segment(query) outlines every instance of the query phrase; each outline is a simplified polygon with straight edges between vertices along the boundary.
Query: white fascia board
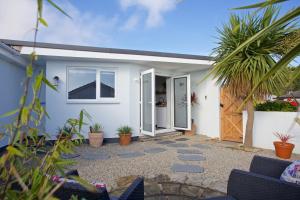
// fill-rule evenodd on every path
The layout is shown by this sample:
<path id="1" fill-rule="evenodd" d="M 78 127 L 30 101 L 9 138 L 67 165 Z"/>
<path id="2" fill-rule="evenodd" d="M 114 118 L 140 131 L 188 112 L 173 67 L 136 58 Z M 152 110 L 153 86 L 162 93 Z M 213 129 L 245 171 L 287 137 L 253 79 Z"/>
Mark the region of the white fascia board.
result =
<path id="1" fill-rule="evenodd" d="M 211 65 L 215 62 L 207 60 L 189 59 L 182 58 L 164 57 L 154 56 L 140 55 L 124 54 L 110 53 L 94 52 L 86 51 L 68 50 L 60 49 L 40 48 L 35 48 L 35 51 L 37 55 L 45 56 L 66 57 L 82 58 L 105 59 L 117 60 L 138 61 L 160 62 L 172 63 L 193 64 L 207 65 Z M 31 47 L 22 47 L 21 52 L 21 54 L 29 54 L 32 52 L 33 48 Z"/>

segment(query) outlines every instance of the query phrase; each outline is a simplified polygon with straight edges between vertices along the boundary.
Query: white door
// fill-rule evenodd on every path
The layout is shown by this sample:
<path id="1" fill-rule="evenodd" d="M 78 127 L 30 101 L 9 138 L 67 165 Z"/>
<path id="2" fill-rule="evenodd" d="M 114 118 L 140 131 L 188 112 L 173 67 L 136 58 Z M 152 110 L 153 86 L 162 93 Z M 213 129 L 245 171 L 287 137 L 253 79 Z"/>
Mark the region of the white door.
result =
<path id="1" fill-rule="evenodd" d="M 145 71 L 141 73 L 141 133 L 147 135 L 154 136 L 155 134 L 155 71 L 154 69 L 150 69 Z"/>
<path id="2" fill-rule="evenodd" d="M 191 102 L 190 81 L 190 75 L 184 75 L 180 76 L 172 77 L 172 118 L 173 118 L 172 122 L 173 126 L 174 129 L 183 130 L 190 130 L 191 128 Z"/>

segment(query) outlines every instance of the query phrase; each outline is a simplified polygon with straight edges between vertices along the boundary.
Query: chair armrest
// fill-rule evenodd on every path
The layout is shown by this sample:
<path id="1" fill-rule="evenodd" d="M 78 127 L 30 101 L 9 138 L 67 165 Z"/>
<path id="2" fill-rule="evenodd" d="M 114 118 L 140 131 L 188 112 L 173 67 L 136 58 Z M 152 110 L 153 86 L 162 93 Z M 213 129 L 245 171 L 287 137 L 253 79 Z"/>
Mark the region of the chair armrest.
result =
<path id="1" fill-rule="evenodd" d="M 231 173 L 229 178 L 227 191 L 228 195 L 229 195 L 239 200 L 265 200 L 269 199 L 276 200 L 291 200 L 300 199 L 300 186 L 290 183 L 284 182 L 274 178 L 250 172 L 243 171 L 234 169 Z"/>
<path id="2" fill-rule="evenodd" d="M 127 189 L 119 198 L 119 200 L 144 200 L 144 179 L 140 177 L 136 179 L 135 180 Z"/>
<path id="3" fill-rule="evenodd" d="M 267 176 L 279 179 L 284 170 L 285 170 L 287 166 L 291 164 L 291 162 L 282 160 L 264 157 L 258 156 L 257 155 L 253 157 L 250 167 L 250 172 L 251 172 Z"/>
<path id="4" fill-rule="evenodd" d="M 75 183 L 64 183 L 54 194 L 55 197 L 61 200 L 68 200 L 73 196 L 77 196 L 78 199 L 98 200 L 110 200 L 109 196 L 106 190 L 107 189 L 97 189 L 97 190 L 93 192 L 88 190 L 79 184 Z"/>
<path id="5" fill-rule="evenodd" d="M 79 174 L 77 170 L 71 170 L 66 173 L 65 174 L 66 177 L 73 176 L 79 176 Z"/>

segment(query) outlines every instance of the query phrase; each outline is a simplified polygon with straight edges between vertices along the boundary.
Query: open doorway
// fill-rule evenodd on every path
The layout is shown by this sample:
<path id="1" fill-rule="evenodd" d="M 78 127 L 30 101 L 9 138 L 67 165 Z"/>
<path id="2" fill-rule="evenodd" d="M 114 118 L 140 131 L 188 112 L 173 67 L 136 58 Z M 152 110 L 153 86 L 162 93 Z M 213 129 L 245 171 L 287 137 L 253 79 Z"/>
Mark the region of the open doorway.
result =
<path id="1" fill-rule="evenodd" d="M 156 113 L 155 122 L 155 127 L 156 133 L 160 133 L 169 131 L 171 128 L 171 78 L 169 77 L 156 75 L 155 78 L 155 109 Z"/>
<path id="2" fill-rule="evenodd" d="M 154 136 L 157 134 L 162 133 L 170 132 L 176 130 L 191 130 L 191 116 L 190 83 L 190 75 L 166 76 L 159 75 L 155 73 L 155 69 L 153 68 L 148 70 L 141 72 L 141 100 L 140 104 L 141 120 L 141 133 L 145 135 Z"/>

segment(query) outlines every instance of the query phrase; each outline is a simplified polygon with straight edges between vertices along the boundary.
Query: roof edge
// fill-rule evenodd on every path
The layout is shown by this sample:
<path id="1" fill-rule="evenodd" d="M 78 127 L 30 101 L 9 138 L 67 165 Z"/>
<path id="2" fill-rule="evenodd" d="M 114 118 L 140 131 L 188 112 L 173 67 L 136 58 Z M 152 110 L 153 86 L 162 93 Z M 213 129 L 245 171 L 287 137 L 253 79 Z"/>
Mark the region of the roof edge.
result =
<path id="1" fill-rule="evenodd" d="M 208 56 L 197 55 L 189 54 L 171 53 L 165 52 L 152 51 L 136 50 L 126 49 L 112 48 L 96 47 L 88 46 L 72 45 L 53 43 L 36 42 L 36 43 L 28 41 L 11 40 L 7 39 L 0 39 L 0 42 L 10 46 L 19 46 L 34 47 L 55 49 L 68 50 L 86 51 L 93 52 L 110 53 L 121 54 L 138 55 L 153 56 L 162 57 L 179 58 L 188 59 L 203 60 L 214 61 L 214 57 Z"/>

